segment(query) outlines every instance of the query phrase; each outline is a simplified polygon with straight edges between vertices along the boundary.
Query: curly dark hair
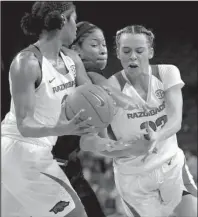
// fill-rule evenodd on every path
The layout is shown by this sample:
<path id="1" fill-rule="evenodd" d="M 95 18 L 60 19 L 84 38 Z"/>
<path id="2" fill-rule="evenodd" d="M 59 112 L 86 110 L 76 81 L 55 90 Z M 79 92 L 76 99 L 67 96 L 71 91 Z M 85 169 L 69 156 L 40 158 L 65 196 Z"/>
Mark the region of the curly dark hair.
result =
<path id="1" fill-rule="evenodd" d="M 31 13 L 27 13 L 22 17 L 21 22 L 21 27 L 25 35 L 32 35 L 39 36 L 44 29 L 48 31 L 56 30 L 57 29 L 61 29 L 64 23 L 63 16 L 62 18 L 61 14 L 66 11 L 68 12 L 67 18 L 69 19 L 71 14 L 75 11 L 75 7 L 72 1 L 38 1 L 33 4 L 32 8 Z"/>
<path id="2" fill-rule="evenodd" d="M 101 30 L 103 32 L 99 27 L 87 21 L 82 21 L 78 23 L 77 22 L 76 28 L 77 26 L 76 38 L 70 47 L 75 44 L 79 44 L 77 45 L 81 46 L 85 38 L 87 37 L 97 29 Z"/>

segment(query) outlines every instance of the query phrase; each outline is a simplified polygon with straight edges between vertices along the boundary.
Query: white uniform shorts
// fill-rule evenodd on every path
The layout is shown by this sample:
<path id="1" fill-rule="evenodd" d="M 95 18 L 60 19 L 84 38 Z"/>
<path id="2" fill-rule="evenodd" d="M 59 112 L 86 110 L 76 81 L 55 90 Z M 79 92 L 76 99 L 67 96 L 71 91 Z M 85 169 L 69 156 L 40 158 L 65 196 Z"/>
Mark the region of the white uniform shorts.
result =
<path id="1" fill-rule="evenodd" d="M 182 193 L 186 189 L 183 183 L 182 174 L 182 170 L 184 163 L 184 155 L 182 150 L 178 149 L 177 154 L 159 168 L 156 169 L 151 172 L 143 174 L 125 174 L 121 172 L 118 168 L 114 167 L 115 181 L 117 189 L 121 197 L 127 216 L 133 217 L 167 217 L 172 214 L 177 205 L 179 204 L 182 198 Z"/>
<path id="2" fill-rule="evenodd" d="M 84 209 L 76 193 L 73 189 L 68 179 L 52 156 L 51 151 L 52 147 L 40 146 L 42 145 L 28 143 L 23 141 L 16 140 L 12 138 L 2 137 L 1 145 L 2 144 L 1 150 L 2 162 L 2 180 L 1 184 L 2 188 L 2 217 L 64 217 L 73 210 L 75 209 L 76 204 L 80 205 L 82 209 L 82 217 Z"/>

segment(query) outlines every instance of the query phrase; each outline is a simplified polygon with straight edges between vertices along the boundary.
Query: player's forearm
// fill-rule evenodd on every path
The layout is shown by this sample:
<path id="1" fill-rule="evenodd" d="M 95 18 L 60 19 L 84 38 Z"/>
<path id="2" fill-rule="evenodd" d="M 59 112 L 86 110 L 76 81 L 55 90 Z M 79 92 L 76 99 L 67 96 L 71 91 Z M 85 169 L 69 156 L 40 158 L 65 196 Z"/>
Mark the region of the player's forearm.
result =
<path id="1" fill-rule="evenodd" d="M 174 113 L 172 115 L 168 115 L 168 120 L 164 127 L 159 131 L 157 135 L 157 139 L 155 140 L 159 141 L 162 141 L 167 139 L 177 133 L 181 128 L 181 118 Z"/>
<path id="2" fill-rule="evenodd" d="M 82 77 L 84 76 L 77 76 L 76 80 L 77 84 L 77 86 L 89 84 L 93 84 L 92 83 L 88 76 L 84 77 L 86 76 Z"/>
<path id="3" fill-rule="evenodd" d="M 85 142 L 80 144 L 80 148 L 84 151 L 86 151 L 91 152 L 95 154 L 100 155 L 107 157 L 113 158 L 117 157 L 121 157 L 128 156 L 129 154 L 129 150 L 125 150 L 119 151 L 121 150 L 112 151 L 108 150 L 110 151 L 105 150 L 106 148 L 105 146 L 97 148 L 94 144 L 95 143 L 90 144 L 89 142 Z"/>
<path id="4" fill-rule="evenodd" d="M 131 150 L 131 148 L 128 148 L 124 150 L 120 150 L 110 151 L 112 150 L 107 151 L 103 151 L 99 152 L 99 154 L 104 156 L 107 157 L 113 158 L 122 157 L 127 157 L 132 155 Z"/>
<path id="5" fill-rule="evenodd" d="M 87 151 L 95 153 L 99 153 L 101 151 L 105 150 L 105 146 L 104 144 L 100 144 L 96 143 L 96 134 L 86 134 L 88 135 L 83 135 L 80 140 L 80 147 L 83 151 Z"/>
<path id="6" fill-rule="evenodd" d="M 142 153 L 142 148 L 136 148 L 136 149 L 135 153 L 134 150 L 131 144 L 125 145 L 127 146 L 121 145 L 116 145 L 116 142 L 111 144 L 108 143 L 108 139 L 103 138 L 97 139 L 96 135 L 90 134 L 90 135 L 86 135 L 81 137 L 80 143 L 80 147 L 83 151 L 87 151 L 107 157 L 113 158 L 118 157 L 124 157 L 133 155 L 138 156 Z"/>
<path id="7" fill-rule="evenodd" d="M 52 136 L 58 136 L 58 135 L 54 126 L 45 126 L 41 124 L 32 118 L 30 117 L 26 117 L 19 123 L 18 124 L 18 129 L 22 136 L 25 137 L 32 137 L 36 138 Z"/>
<path id="8" fill-rule="evenodd" d="M 114 87 L 106 81 L 103 81 L 103 82 L 99 84 L 104 88 L 107 87 L 110 91 L 110 95 L 111 93 L 112 97 L 115 101 L 118 107 L 124 108 L 130 110 L 134 110 L 132 109 L 137 108 L 137 104 L 141 107 L 143 105 L 142 101 L 140 101 L 135 98 L 130 97 L 123 93 L 119 90 Z"/>
<path id="9" fill-rule="evenodd" d="M 130 97 L 123 93 L 118 89 L 112 85 L 111 81 L 107 79 L 103 76 L 97 73 L 92 72 L 88 72 L 88 75 L 91 79 L 93 83 L 107 89 L 111 92 L 112 96 L 112 97 L 116 102 L 117 106 L 122 108 L 126 108 L 130 110 L 131 109 L 133 110 L 134 108 L 136 103 L 139 103 L 140 107 L 142 103 L 139 99 L 139 102 L 137 102 L 137 99 L 132 99 L 134 98 Z"/>

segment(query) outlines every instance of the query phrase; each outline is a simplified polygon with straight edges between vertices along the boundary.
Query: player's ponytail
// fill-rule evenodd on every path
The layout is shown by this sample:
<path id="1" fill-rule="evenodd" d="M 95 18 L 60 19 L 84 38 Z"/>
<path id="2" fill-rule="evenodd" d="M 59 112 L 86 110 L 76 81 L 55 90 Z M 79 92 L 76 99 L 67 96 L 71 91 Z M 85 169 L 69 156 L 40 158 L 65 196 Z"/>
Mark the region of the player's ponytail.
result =
<path id="1" fill-rule="evenodd" d="M 58 29 L 60 30 L 63 27 L 64 23 L 64 17 L 62 17 L 62 14 L 66 12 L 67 13 L 66 18 L 69 19 L 71 15 L 75 10 L 75 7 L 72 2 L 66 1 L 38 1 L 33 4 L 31 11 L 31 13 L 26 13 L 21 20 L 21 27 L 25 35 L 32 35 L 39 36 L 42 32 L 44 30 L 50 31 Z"/>
<path id="2" fill-rule="evenodd" d="M 44 20 L 44 25 L 45 29 L 49 31 L 50 30 L 61 29 L 64 24 L 64 20 L 59 11 L 58 10 L 54 10 L 56 11 L 53 11 L 47 14 Z"/>
<path id="3" fill-rule="evenodd" d="M 31 14 L 29 13 L 24 13 L 26 14 L 22 17 L 21 22 L 21 28 L 23 31 L 25 35 L 33 35 L 35 34 L 35 30 L 34 25 L 35 27 L 35 21 Z"/>

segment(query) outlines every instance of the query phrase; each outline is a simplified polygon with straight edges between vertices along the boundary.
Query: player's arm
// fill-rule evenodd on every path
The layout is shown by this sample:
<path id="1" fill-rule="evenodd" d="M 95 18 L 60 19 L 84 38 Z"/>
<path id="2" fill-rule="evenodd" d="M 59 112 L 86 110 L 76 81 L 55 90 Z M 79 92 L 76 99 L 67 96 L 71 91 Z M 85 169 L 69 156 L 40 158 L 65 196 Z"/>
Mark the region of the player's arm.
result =
<path id="1" fill-rule="evenodd" d="M 76 69 L 76 78 L 77 86 L 79 86 L 85 84 L 90 84 L 92 83 L 89 77 L 90 76 L 88 76 L 83 63 L 81 59 L 78 54 L 74 51 L 65 47 L 62 47 L 61 50 L 64 54 L 69 56 L 74 61 Z"/>
<path id="2" fill-rule="evenodd" d="M 156 141 L 157 140 L 160 141 L 165 140 L 175 134 L 181 129 L 182 117 L 182 112 L 183 102 L 181 88 L 178 86 L 174 86 L 165 92 L 166 110 L 168 118 L 168 120 L 164 127 L 158 132 Z"/>
<path id="3" fill-rule="evenodd" d="M 35 83 L 39 77 L 40 70 L 38 60 L 34 56 L 34 55 L 28 52 L 20 54 L 16 57 L 11 65 L 10 72 L 10 76 L 12 83 L 12 95 L 14 103 L 16 115 L 17 127 L 21 134 L 25 137 L 42 137 L 52 135 L 52 127 L 47 127 L 40 124 L 34 119 L 35 97 Z"/>
<path id="4" fill-rule="evenodd" d="M 80 148 L 84 151 L 92 152 L 92 153 L 112 158 L 121 157 L 134 155 L 134 152 L 132 148 L 131 149 L 131 144 L 124 143 L 120 141 L 115 141 L 110 139 L 107 134 L 106 130 L 104 128 L 98 135 L 96 134 L 91 134 L 83 135 L 80 140 Z"/>
<path id="5" fill-rule="evenodd" d="M 182 88 L 184 84 L 180 77 L 180 73 L 176 66 L 169 66 L 170 68 L 166 75 L 165 73 L 164 75 L 165 91 L 165 100 L 166 110 L 168 118 L 167 117 L 168 121 L 164 126 L 156 135 L 157 136 L 156 141 L 160 141 L 165 140 L 178 132 L 181 128 L 182 121 L 183 101 L 182 93 L 181 88 Z"/>
<path id="6" fill-rule="evenodd" d="M 143 104 L 143 102 L 139 100 L 137 102 L 137 98 L 130 97 L 123 93 L 121 91 L 120 85 L 117 80 L 114 76 L 112 76 L 108 79 L 107 79 L 103 76 L 100 74 L 93 72 L 88 72 L 87 74 L 91 79 L 93 83 L 102 86 L 110 94 L 115 101 L 118 107 L 120 107 L 129 110 L 133 110 L 139 108 L 148 109 L 152 109 L 152 107 L 150 107 L 146 104 Z"/>
<path id="7" fill-rule="evenodd" d="M 13 99 L 15 108 L 17 125 L 18 129 L 22 136 L 27 137 L 34 137 L 38 138 L 41 137 L 52 136 L 67 135 L 67 133 L 71 133 L 71 128 L 77 127 L 75 124 L 75 120 L 67 121 L 62 110 L 60 117 L 55 126 L 46 126 L 42 124 L 35 120 L 34 116 L 36 99 L 35 98 L 35 83 L 38 79 L 41 72 L 39 64 L 37 59 L 32 53 L 28 52 L 23 52 L 18 55 L 14 60 L 11 65 L 10 70 L 11 85 L 12 95 Z"/>

